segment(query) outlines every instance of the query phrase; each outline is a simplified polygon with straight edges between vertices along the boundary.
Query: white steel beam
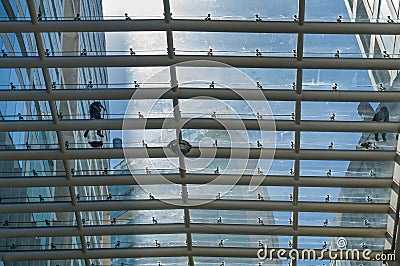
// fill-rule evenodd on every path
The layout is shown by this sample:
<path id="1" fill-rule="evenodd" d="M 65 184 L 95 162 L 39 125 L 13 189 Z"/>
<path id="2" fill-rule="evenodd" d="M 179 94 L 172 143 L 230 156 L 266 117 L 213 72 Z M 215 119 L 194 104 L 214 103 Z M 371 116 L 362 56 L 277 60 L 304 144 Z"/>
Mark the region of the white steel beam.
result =
<path id="1" fill-rule="evenodd" d="M 188 251 L 186 246 L 171 247 L 121 248 L 112 248 L 88 249 L 87 253 L 84 253 L 80 250 L 55 250 L 19 251 L 17 250 L 0 252 L 0 258 L 4 261 L 44 260 L 95 259 L 120 258 L 134 258 L 153 257 L 157 258 L 164 257 L 180 257 L 187 256 L 214 257 L 218 258 L 223 257 L 233 257 L 256 258 L 259 248 L 248 248 L 230 247 L 218 248 L 217 242 L 215 247 L 200 247 L 194 246 L 191 251 Z M 339 251 L 323 252 L 320 250 L 316 250 L 316 257 L 330 260 L 329 255 L 339 258 L 340 254 Z M 370 258 L 375 258 L 376 256 L 391 251 L 372 250 L 369 254 Z M 307 255 L 303 258 L 303 254 L 309 254 L 303 252 L 303 249 L 298 249 L 300 258 L 308 259 Z M 285 258 L 289 258 L 289 249 L 286 249 L 285 254 L 279 254 Z M 349 260 L 355 260 L 356 257 L 349 256 Z M 359 253 L 363 253 L 361 249 Z M 278 256 L 275 252 L 274 256 Z"/>
<path id="2" fill-rule="evenodd" d="M 50 95 L 44 90 L 17 90 L 13 91 L 5 90 L 0 91 L 0 101 L 39 101 L 60 100 L 64 101 L 71 100 L 96 100 L 100 99 L 105 100 L 130 100 L 136 91 L 140 90 L 140 94 L 135 95 L 135 100 L 144 99 L 154 99 L 155 95 L 161 95 L 160 99 L 172 99 L 176 97 L 180 99 L 187 99 L 204 96 L 210 97 L 222 100 L 259 100 L 260 92 L 270 101 L 294 101 L 298 100 L 305 101 L 352 102 L 396 102 L 400 101 L 400 96 L 398 91 L 388 91 L 384 92 L 372 91 L 339 91 L 317 90 L 304 90 L 299 93 L 293 90 L 271 89 L 257 90 L 259 89 L 236 89 L 233 85 L 231 89 L 220 88 L 211 90 L 207 88 L 189 88 L 191 87 L 180 88 L 175 92 L 171 91 L 165 92 L 167 88 L 154 88 L 132 89 L 134 88 L 92 89 L 88 90 L 82 89 L 54 90 Z M 263 86 L 268 87 L 268 85 Z"/>
<path id="3" fill-rule="evenodd" d="M 136 179 L 130 174 L 121 175 L 117 174 L 113 175 L 90 175 L 74 176 L 72 180 L 67 180 L 65 176 L 27 177 L 0 177 L 0 188 L 27 187 L 44 187 L 75 186 L 94 186 L 127 185 L 138 185 Z M 262 186 L 292 186 L 296 183 L 300 187 L 316 187 L 359 188 L 391 188 L 393 184 L 392 178 L 343 177 L 309 176 L 300 176 L 299 180 L 295 180 L 292 176 L 288 176 L 266 175 L 264 179 L 260 184 Z M 184 179 L 178 174 L 162 174 L 163 178 L 162 180 L 159 175 L 149 174 L 135 174 L 135 177 L 140 179 L 140 185 L 150 185 L 165 184 L 166 181 L 176 184 L 207 184 L 211 182 L 214 185 L 249 185 L 253 175 L 243 175 L 223 174 L 219 175 L 211 174 L 196 174 L 186 173 L 187 178 Z"/>
<path id="4" fill-rule="evenodd" d="M 143 55 L 138 56 L 122 55 L 90 56 L 90 52 L 88 56 L 57 56 L 47 57 L 45 61 L 40 60 L 40 58 L 34 56 L 26 57 L 15 57 L 9 56 L 1 59 L 0 68 L 70 68 L 93 67 L 147 67 L 168 66 L 185 62 L 185 66 L 201 67 L 216 67 L 212 61 L 223 63 L 238 68 L 268 68 L 307 69 L 349 69 L 372 70 L 395 70 L 400 69 L 400 58 L 335 58 L 333 53 L 331 58 L 327 57 L 304 57 L 301 61 L 291 57 L 259 56 L 218 56 L 217 54 L 211 57 L 206 55 L 175 55 L 172 59 L 165 55 Z M 192 66 L 190 61 L 199 61 L 203 61 L 202 65 L 196 62 Z"/>
<path id="5" fill-rule="evenodd" d="M 5 21 L 0 24 L 0 32 L 8 33 L 15 32 L 109 32 L 152 31 L 189 31 L 212 32 L 236 32 L 240 33 L 244 32 L 257 33 L 293 33 L 316 34 L 368 34 L 391 35 L 400 35 L 400 30 L 397 23 L 390 24 L 384 23 L 360 23 L 354 22 L 350 23 L 346 22 L 339 23 L 333 22 L 305 22 L 302 24 L 290 22 L 264 21 L 260 22 L 237 20 L 213 20 L 209 21 L 189 19 L 173 19 L 167 24 L 164 19 L 134 19 L 128 22 L 123 18 L 120 20 L 85 20 L 81 19 L 80 21 L 62 20 L 42 21 L 37 25 L 24 21 Z"/>
<path id="6" fill-rule="evenodd" d="M 193 147 L 186 156 L 197 158 L 201 155 L 204 158 L 224 158 L 247 159 L 266 159 L 303 160 L 331 160 L 354 161 L 394 161 L 396 155 L 395 151 L 369 150 L 330 150 L 302 149 L 299 153 L 295 153 L 292 149 L 248 148 L 225 148 L 221 147 L 215 148 L 203 148 Z M 155 158 L 176 157 L 176 155 L 166 147 L 151 147 L 145 148 L 139 147 L 137 148 L 86 148 L 69 149 L 62 153 L 57 149 L 5 150 L 0 153 L 0 160 L 41 160 L 45 158 L 49 160 L 67 160 L 90 159 L 96 159 L 145 158 Z"/>
<path id="7" fill-rule="evenodd" d="M 91 130 L 99 129 L 108 130 L 121 130 L 125 120 L 124 130 L 165 129 L 173 129 L 177 127 L 185 129 L 205 129 L 228 130 L 261 130 L 294 131 L 296 130 L 312 132 L 372 132 L 400 133 L 400 124 L 397 122 L 384 122 L 380 123 L 360 121 L 335 121 L 321 120 L 302 120 L 300 124 L 296 124 L 293 120 L 279 120 L 233 119 L 218 118 L 214 120 L 210 118 L 181 118 L 178 122 L 172 118 L 149 118 L 145 119 L 133 118 L 127 118 L 123 119 L 117 118 L 115 119 L 100 119 L 96 120 L 82 119 L 60 120 L 56 125 L 50 120 L 6 120 L 0 122 L 0 132 L 14 132 L 30 130 L 31 131 L 58 131 Z"/>
<path id="8" fill-rule="evenodd" d="M 172 224 L 141 224 L 113 225 L 85 225 L 81 231 L 76 227 L 72 226 L 38 227 L 30 228 L 7 228 L 7 230 L 0 230 L 0 238 L 7 238 L 30 237 L 50 237 L 73 236 L 95 236 L 118 235 L 132 235 L 155 234 L 184 234 L 188 232 L 195 234 L 224 234 L 247 235 L 282 235 L 287 236 L 291 235 L 306 236 L 352 237 L 379 238 L 386 238 L 386 228 L 346 227 L 299 226 L 297 230 L 293 230 L 293 226 L 274 225 L 238 224 L 220 224 L 198 223 L 192 223 L 190 228 L 186 228 L 184 223 L 174 223 Z M 254 223 L 258 222 L 255 219 Z"/>
<path id="9" fill-rule="evenodd" d="M 207 201 L 203 199 L 189 199 L 187 204 L 192 209 L 223 210 L 242 210 L 265 211 L 281 211 L 318 212 L 347 213 L 382 213 L 387 214 L 389 210 L 389 204 L 385 203 L 359 203 L 337 202 L 299 202 L 297 206 L 293 206 L 291 202 L 277 201 L 241 200 L 218 200 L 203 204 Z M 2 203 L 0 206 L 0 213 L 22 213 L 45 212 L 61 212 L 84 211 L 144 210 L 157 210 L 180 209 L 184 208 L 182 199 L 172 199 L 167 202 L 159 200 L 124 200 L 90 201 L 79 201 L 76 207 L 69 202 L 46 202 L 14 203 Z"/>

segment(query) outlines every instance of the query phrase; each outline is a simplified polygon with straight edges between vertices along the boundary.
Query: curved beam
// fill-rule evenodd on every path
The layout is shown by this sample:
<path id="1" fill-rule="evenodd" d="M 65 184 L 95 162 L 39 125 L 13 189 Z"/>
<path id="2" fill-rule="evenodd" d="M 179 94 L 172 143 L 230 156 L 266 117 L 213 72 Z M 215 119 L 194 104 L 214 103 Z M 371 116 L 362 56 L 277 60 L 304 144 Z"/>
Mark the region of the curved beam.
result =
<path id="1" fill-rule="evenodd" d="M 291 149 L 249 148 L 203 148 L 193 147 L 186 157 L 193 158 L 222 158 L 245 159 L 273 159 L 292 160 L 296 159 L 303 160 L 331 160 L 354 161 L 394 161 L 396 156 L 396 151 L 368 150 L 324 150 L 310 149 L 302 150 L 298 153 Z M 67 160 L 90 159 L 102 159 L 151 158 L 165 158 L 178 157 L 166 147 L 150 147 L 146 148 L 138 147 L 133 148 L 80 148 L 68 149 L 63 153 L 58 150 L 42 149 L 18 150 L 3 150 L 0 154 L 0 160 L 8 161 L 11 160 L 41 160 L 45 158 L 49 160 Z"/>
<path id="2" fill-rule="evenodd" d="M 67 180 L 65 176 L 39 177 L 0 177 L 0 188 L 21 187 L 51 187 L 74 186 L 93 186 L 126 185 L 138 185 L 137 180 L 130 174 L 121 175 L 119 174 L 110 174 L 106 175 L 83 175 L 79 176 L 75 175 L 72 180 Z M 309 176 L 300 176 L 299 180 L 295 180 L 293 176 L 275 175 L 266 175 L 260 184 L 262 186 L 292 186 L 296 184 L 300 187 L 310 187 L 365 188 L 391 188 L 393 183 L 393 178 L 387 178 L 343 177 Z M 199 174 L 185 173 L 186 178 L 182 179 L 180 174 L 162 174 L 163 180 L 159 175 L 147 174 L 135 174 L 140 180 L 141 185 L 163 184 L 167 181 L 176 184 L 207 184 L 211 182 L 214 185 L 249 185 L 253 175 L 240 175 L 223 174 L 219 175 L 211 174 Z"/>
<path id="3" fill-rule="evenodd" d="M 190 129 L 242 130 L 262 130 L 269 131 L 273 130 L 280 131 L 293 131 L 298 130 L 302 131 L 315 132 L 372 132 L 400 133 L 400 126 L 398 122 L 378 123 L 374 122 L 354 121 L 338 121 L 316 120 L 302 120 L 300 124 L 296 124 L 295 121 L 287 120 L 277 120 L 235 119 L 231 119 L 219 118 L 215 119 L 207 118 L 182 118 L 178 123 L 172 118 L 149 118 L 145 119 L 133 118 L 117 119 L 101 119 L 97 120 L 83 119 L 60 120 L 56 125 L 50 120 L 12 120 L 0 121 L 0 132 L 13 132 L 24 131 L 28 128 L 32 131 L 58 131 L 91 130 L 95 130 L 100 128 L 104 130 L 121 130 L 125 122 L 124 129 L 140 130 L 149 129 L 173 129 L 177 128 Z"/>
<path id="4" fill-rule="evenodd" d="M 162 19 L 134 19 L 128 22 L 123 18 L 119 20 L 82 20 L 78 21 L 68 20 L 45 20 L 41 21 L 36 25 L 32 25 L 31 21 L 12 21 L 14 22 L 5 21 L 0 24 L 0 32 L 94 32 L 112 32 L 135 31 L 189 31 L 212 32 L 229 32 L 278 33 L 293 33 L 316 34 L 368 34 L 391 35 L 400 35 L 400 31 L 396 23 L 391 24 L 385 23 L 371 23 L 365 22 L 361 23 L 353 22 L 344 22 L 340 23 L 330 22 L 306 22 L 302 25 L 288 21 L 284 22 L 272 21 L 263 21 L 259 22 L 239 20 L 213 20 L 207 21 L 196 19 L 173 19 L 167 23 Z"/>
<path id="5" fill-rule="evenodd" d="M 192 209 L 223 210 L 242 210 L 265 211 L 288 211 L 310 212 L 355 213 L 383 213 L 387 214 L 389 211 L 389 205 L 386 203 L 355 203 L 333 202 L 299 202 L 298 206 L 293 206 L 292 202 L 280 201 L 238 200 L 214 200 L 208 203 L 204 204 L 205 200 L 201 199 L 189 199 L 188 205 Z M 46 202 L 2 203 L 0 206 L 0 213 L 21 213 L 44 212 L 62 212 L 85 211 L 103 211 L 126 210 L 156 210 L 179 209 L 186 208 L 181 199 L 172 200 L 171 198 L 170 203 L 159 200 L 119 200 L 97 201 L 79 201 L 77 207 L 73 206 L 70 202 Z"/>
<path id="6" fill-rule="evenodd" d="M 69 68 L 92 67 L 155 67 L 168 66 L 180 63 L 185 63 L 185 66 L 202 67 L 215 67 L 215 62 L 219 62 L 233 67 L 244 68 L 276 68 L 299 69 L 349 69 L 372 70 L 393 70 L 400 69 L 400 58 L 337 58 L 319 57 L 305 57 L 300 61 L 292 57 L 285 57 L 263 56 L 259 57 L 253 56 L 216 56 L 175 55 L 172 59 L 165 55 L 151 55 L 125 56 L 121 55 L 89 56 L 56 56 L 48 57 L 43 61 L 38 57 L 34 56 L 26 57 L 15 57 L 9 56 L 1 59 L 0 68 Z M 201 66 L 198 61 L 202 61 Z"/>
<path id="7" fill-rule="evenodd" d="M 180 99 L 187 99 L 204 96 L 210 97 L 222 100 L 259 100 L 261 92 L 269 101 L 294 101 L 298 100 L 305 101 L 352 102 L 396 102 L 400 101 L 400 96 L 398 91 L 388 91 L 384 92 L 372 91 L 339 91 L 317 90 L 304 90 L 299 94 L 292 90 L 276 89 L 268 90 L 268 85 L 263 85 L 267 88 L 263 90 L 251 89 L 227 89 L 221 88 L 213 90 L 205 88 L 180 88 L 175 93 L 171 90 L 167 91 L 167 88 L 150 88 L 140 89 L 140 94 L 135 94 L 135 99 L 154 99 L 155 95 L 162 95 L 159 99 L 172 99 L 176 97 Z M 27 101 L 72 100 L 98 100 L 100 98 L 104 100 L 129 100 L 138 89 L 126 88 L 115 88 L 111 89 L 101 88 L 99 89 L 76 89 L 60 90 L 62 89 L 53 90 L 51 94 L 47 93 L 46 90 L 17 90 L 13 91 L 5 90 L 0 90 L 0 101 Z"/>
<path id="8" fill-rule="evenodd" d="M 218 248 L 217 246 L 213 247 L 200 247 L 194 246 L 191 251 L 188 251 L 186 246 L 181 246 L 179 247 L 155 247 L 151 248 L 147 247 L 143 248 L 114 248 L 88 249 L 87 253 L 84 253 L 80 250 L 53 250 L 23 251 L 6 251 L 0 252 L 0 258 L 5 261 L 44 260 L 42 259 L 51 260 L 89 259 L 131 258 L 152 257 L 156 258 L 165 257 L 185 257 L 189 256 L 212 257 L 218 258 L 225 257 L 234 257 L 257 258 L 257 253 L 260 248 L 248 248 L 230 247 Z M 329 252 L 318 250 L 316 250 L 316 256 L 329 260 Z M 368 255 L 372 258 L 382 254 L 382 250 L 372 250 Z M 297 249 L 300 255 L 300 259 L 303 259 L 303 249 Z M 283 257 L 288 257 L 290 249 L 286 249 L 285 255 L 279 254 Z M 331 252 L 332 256 L 336 254 L 337 259 L 340 255 L 338 250 L 335 252 Z M 350 256 L 348 260 L 353 260 L 356 259 Z M 277 253 L 274 253 L 274 257 L 276 257 Z M 308 257 L 304 257 L 306 260 Z"/>
<path id="9" fill-rule="evenodd" d="M 282 235 L 287 236 L 291 235 L 304 236 L 352 237 L 377 238 L 386 238 L 386 228 L 345 227 L 300 226 L 295 231 L 292 226 L 265 225 L 237 224 L 221 224 L 199 223 L 192 223 L 190 228 L 186 228 L 184 223 L 176 223 L 172 224 L 149 224 L 105 225 L 85 225 L 81 231 L 75 226 L 34 227 L 30 228 L 7 228 L 7 230 L 0 230 L 0 238 L 55 237 L 78 236 L 96 236 L 119 235 L 170 234 L 184 234 L 189 232 L 193 234 L 224 234 L 247 235 Z"/>

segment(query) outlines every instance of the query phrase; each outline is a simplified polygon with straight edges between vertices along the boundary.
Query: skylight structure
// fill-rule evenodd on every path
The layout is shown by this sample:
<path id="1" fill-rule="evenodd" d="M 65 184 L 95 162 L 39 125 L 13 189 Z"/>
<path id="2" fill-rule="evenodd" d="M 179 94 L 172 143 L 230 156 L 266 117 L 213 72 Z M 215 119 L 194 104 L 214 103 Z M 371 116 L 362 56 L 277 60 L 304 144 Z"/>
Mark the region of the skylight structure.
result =
<path id="1" fill-rule="evenodd" d="M 101 4 L 88 1 L 5 1 L 0 5 L 3 16 L 0 26 L 2 41 L 0 102 L 2 118 L 0 125 L 0 197 L 0 259 L 4 265 L 362 265 L 382 265 L 382 253 L 388 265 L 399 265 L 392 254 L 398 253 L 399 184 L 398 161 L 398 92 L 397 73 L 400 66 L 398 43 L 398 1 L 262 1 L 201 1 L 162 0 L 132 5 L 114 6 L 118 12 L 105 17 Z M 336 254 L 349 248 L 370 251 L 369 258 L 330 257 L 328 250 L 337 249 Z M 261 258 L 263 248 L 285 249 L 285 253 L 271 260 Z M 290 255 L 312 249 L 320 260 L 294 259 Z M 90 104 L 97 101 L 103 105 L 101 116 L 91 115 Z M 389 5 L 387 14 L 383 2 Z"/>

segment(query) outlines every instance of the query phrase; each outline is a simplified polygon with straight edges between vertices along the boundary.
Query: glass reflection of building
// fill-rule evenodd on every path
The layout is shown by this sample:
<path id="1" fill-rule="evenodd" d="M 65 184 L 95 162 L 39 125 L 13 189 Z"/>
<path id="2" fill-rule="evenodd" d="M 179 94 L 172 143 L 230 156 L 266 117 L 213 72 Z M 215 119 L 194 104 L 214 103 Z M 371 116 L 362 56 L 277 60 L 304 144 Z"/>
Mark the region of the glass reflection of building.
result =
<path id="1" fill-rule="evenodd" d="M 84 48 L 90 53 L 100 54 L 105 51 L 105 42 L 104 33 L 70 33 L 49 32 L 41 34 L 46 56 L 59 55 L 79 55 Z M 90 16 L 102 16 L 102 1 L 50 0 L 33 1 L 35 9 L 39 11 L 37 15 L 40 20 L 72 19 L 79 13 L 81 17 Z M 79 68 L 57 69 L 48 69 L 53 89 L 89 89 L 100 84 L 107 84 L 107 73 L 105 68 Z M 59 149 L 56 131 L 25 131 L 23 132 L 0 132 L 0 150 L 47 149 Z M 6 227 L 76 226 L 77 222 L 74 213 L 47 212 L 41 213 L 0 214 L 0 222 Z M 68 187 L 28 187 L 23 188 L 0 188 L 1 203 L 24 202 L 71 201 Z M 0 177 L 17 177 L 65 175 L 63 162 L 54 160 L 26 161 L 0 161 Z M 28 120 L 52 120 L 49 102 L 41 101 L 0 101 L 0 117 L 2 123 L 12 120 L 18 120 L 22 123 Z M 81 240 L 77 237 L 33 237 L 29 238 L 6 238 L 0 239 L 0 250 L 16 250 L 81 249 Z M 31 68 L 16 68 L 10 69 L 0 68 L 0 90 L 46 90 L 44 74 L 46 70 Z M 4 33 L 0 35 L 1 56 L 38 56 L 38 51 L 34 33 Z M 27 1 L 21 0 L 0 2 L 0 20 L 31 20 Z M 88 101 L 55 101 L 59 119 L 88 118 Z M 86 172 L 82 170 L 101 170 L 110 166 L 108 160 L 90 160 L 69 161 L 69 163 L 76 175 L 85 174 L 96 174 L 101 171 Z M 1 262 L 6 265 L 85 265 L 84 260 L 70 260 L 64 261 L 50 261 Z M 82 132 L 70 132 L 62 132 L 63 140 L 68 143 L 71 148 L 81 147 L 87 145 Z M 105 194 L 102 187 L 80 187 L 74 192 L 83 199 Z M 99 211 L 81 213 L 82 220 L 89 221 L 103 221 L 103 213 Z M 96 245 L 98 238 L 94 237 L 86 239 Z M 93 139 L 95 135 L 91 135 L 88 139 Z"/>
<path id="2" fill-rule="evenodd" d="M 359 22 L 371 22 L 390 23 L 398 19 L 400 3 L 394 0 L 370 0 L 366 1 L 356 0 L 345 0 L 346 7 L 352 21 Z M 396 35 L 384 35 L 358 34 L 356 37 L 363 57 L 368 58 L 386 58 L 397 57 L 400 41 Z M 378 178 L 392 178 L 394 171 L 394 162 L 378 162 L 352 161 L 349 165 L 346 176 L 351 177 Z M 390 196 L 390 189 L 342 188 L 339 195 L 339 201 L 346 202 L 349 197 L 358 199 L 351 201 L 362 202 L 389 202 Z M 387 215 L 371 214 L 341 214 L 335 216 L 335 225 L 340 226 L 369 226 L 386 228 L 388 219 Z M 374 90 L 379 91 L 385 90 L 390 91 L 399 90 L 399 84 L 400 78 L 398 70 L 369 70 L 368 73 L 372 83 Z M 400 106 L 398 103 L 381 103 L 374 107 L 370 103 L 360 102 L 357 111 L 362 121 L 372 121 L 375 113 L 379 112 L 381 108 L 385 106 L 389 111 L 389 122 L 398 121 L 399 110 Z M 396 134 L 386 134 L 386 140 L 384 142 L 380 133 L 377 141 L 374 133 L 362 133 L 357 149 L 365 149 L 361 144 L 370 142 L 377 146 L 378 150 L 395 150 L 398 142 Z M 352 238 L 347 240 L 347 249 L 357 249 L 368 248 L 372 250 L 383 250 L 385 243 L 385 239 L 374 239 Z M 377 265 L 382 265 L 382 262 L 339 261 L 335 261 L 335 265 Z M 332 241 L 333 247 L 337 248 L 336 241 Z"/>

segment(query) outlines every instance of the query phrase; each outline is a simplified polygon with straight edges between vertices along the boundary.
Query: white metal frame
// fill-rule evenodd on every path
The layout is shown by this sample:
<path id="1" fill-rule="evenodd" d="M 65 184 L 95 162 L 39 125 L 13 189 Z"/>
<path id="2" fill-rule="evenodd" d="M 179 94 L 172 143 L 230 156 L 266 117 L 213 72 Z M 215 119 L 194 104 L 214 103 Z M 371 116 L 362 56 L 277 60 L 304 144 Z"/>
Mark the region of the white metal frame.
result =
<path id="1" fill-rule="evenodd" d="M 320 160 L 399 161 L 396 151 L 315 150 L 300 149 L 300 133 L 304 131 L 327 132 L 377 132 L 400 133 L 399 123 L 382 123 L 346 121 L 305 121 L 301 119 L 302 101 L 316 101 L 349 102 L 353 101 L 400 102 L 399 92 L 321 91 L 304 91 L 301 84 L 303 69 L 400 69 L 400 58 L 333 58 L 303 58 L 304 34 L 381 34 L 400 35 L 399 24 L 304 22 L 305 0 L 299 0 L 298 22 L 209 21 L 174 19 L 170 12 L 169 0 L 164 0 L 164 19 L 145 20 L 47 21 L 38 21 L 33 1 L 27 0 L 32 21 L 12 21 L 0 23 L 0 32 L 34 32 L 39 57 L 14 57 L 0 58 L 0 68 L 42 68 L 47 90 L 0 91 L 0 101 L 48 101 L 53 120 L 9 121 L 0 123 L 0 132 L 49 130 L 57 132 L 59 150 L 13 150 L 0 152 L 0 160 L 41 160 L 45 159 L 62 160 L 66 170 L 63 176 L 49 177 L 6 177 L 0 179 L 0 188 L 19 187 L 64 186 L 69 188 L 71 202 L 13 203 L 0 203 L 0 213 L 47 212 L 75 212 L 77 227 L 38 227 L 26 229 L 14 228 L 0 229 L 0 238 L 44 236 L 79 236 L 83 250 L 0 251 L 1 260 L 84 259 L 87 266 L 91 264 L 90 259 L 128 257 L 160 257 L 187 256 L 189 265 L 194 265 L 194 256 L 221 257 L 255 257 L 258 249 L 201 247 L 193 246 L 191 238 L 194 233 L 206 233 L 288 235 L 293 236 L 293 249 L 298 247 L 298 236 L 323 236 L 372 237 L 393 239 L 398 225 L 398 216 L 392 228 L 382 228 L 298 226 L 298 212 L 330 212 L 398 214 L 398 203 L 394 211 L 389 204 L 377 203 L 332 203 L 299 201 L 299 187 L 335 187 L 390 188 L 397 194 L 396 182 L 389 178 L 370 179 L 366 178 L 312 177 L 300 176 L 300 160 Z M 77 201 L 74 186 L 119 185 L 137 184 L 130 175 L 72 176 L 69 160 L 77 159 L 112 158 L 125 158 L 122 149 L 65 149 L 63 138 L 63 131 L 91 129 L 121 130 L 123 119 L 85 120 L 59 120 L 54 102 L 58 100 L 90 100 L 99 98 L 99 91 L 103 100 L 129 100 L 136 89 L 103 89 L 83 90 L 79 89 L 63 90 L 52 90 L 49 69 L 60 67 L 126 67 L 167 66 L 182 62 L 203 59 L 211 60 L 228 64 L 235 67 L 270 68 L 288 68 L 297 70 L 295 90 L 263 90 L 264 95 L 270 100 L 295 102 L 295 120 L 276 120 L 276 130 L 289 130 L 295 133 L 294 149 L 276 149 L 275 158 L 294 160 L 294 176 L 268 176 L 261 186 L 293 186 L 293 201 L 220 200 L 194 207 L 179 207 L 157 200 L 128 200 Z M 41 32 L 69 32 L 166 31 L 168 48 L 166 55 L 139 56 L 120 55 L 116 56 L 45 56 Z M 297 57 L 211 56 L 191 56 L 175 55 L 172 31 L 231 32 L 283 33 L 298 34 Z M 192 208 L 216 210 L 264 210 L 293 212 L 293 226 L 279 226 L 196 224 L 190 222 L 190 212 Z M 96 210 L 102 211 L 123 210 L 159 210 L 164 209 L 184 209 L 184 220 L 182 224 L 145 225 L 83 225 L 80 212 Z M 151 234 L 186 234 L 187 245 L 182 247 L 101 249 L 87 249 L 86 235 Z M 160 129 L 165 120 L 171 120 L 164 124 L 176 130 L 177 138 L 181 137 L 179 128 L 196 128 L 219 129 L 221 125 L 212 119 L 188 119 L 180 117 L 179 112 L 175 112 L 173 119 L 166 118 L 132 119 L 132 128 Z M 197 96 L 210 96 L 222 99 L 240 100 L 237 95 L 224 89 L 178 88 L 165 94 L 165 98 L 173 100 L 176 107 L 179 100 Z M 215 175 L 186 174 L 184 158 L 179 158 L 181 174 L 163 175 L 167 179 L 182 185 L 183 198 L 174 200 L 178 203 L 194 203 L 197 201 L 186 196 L 186 184 L 203 184 L 215 179 Z M 146 156 L 161 158 L 166 157 L 165 150 L 161 147 L 129 148 L 129 155 L 137 157 Z M 248 130 L 270 130 L 269 120 L 241 120 Z M 237 148 L 218 148 L 216 157 L 227 158 L 232 150 L 237 157 L 243 157 L 247 149 Z M 271 153 L 268 149 L 251 148 L 249 157 L 254 159 Z M 242 128 L 237 120 L 219 118 L 223 123 L 232 127 Z M 249 99 L 256 98 L 256 89 L 239 90 Z M 248 185 L 252 175 L 242 175 L 237 184 Z M 233 176 L 227 175 L 217 181 L 221 184 L 229 184 Z M 195 146 L 188 156 L 198 156 L 199 150 Z M 171 88 L 176 82 L 173 67 L 171 73 Z M 152 175 L 147 175 L 150 184 L 157 184 Z M 390 248 L 394 250 L 395 244 L 392 240 Z M 162 89 L 152 88 L 153 92 Z"/>

